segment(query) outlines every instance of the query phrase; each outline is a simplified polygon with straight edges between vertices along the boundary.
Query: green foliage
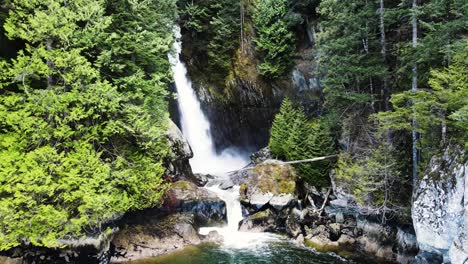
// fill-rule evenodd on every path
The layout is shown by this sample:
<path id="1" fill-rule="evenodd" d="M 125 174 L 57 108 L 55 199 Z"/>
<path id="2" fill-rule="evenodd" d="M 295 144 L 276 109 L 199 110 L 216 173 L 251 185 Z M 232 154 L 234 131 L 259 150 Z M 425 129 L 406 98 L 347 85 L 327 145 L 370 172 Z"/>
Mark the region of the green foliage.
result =
<path id="1" fill-rule="evenodd" d="M 260 74 L 268 78 L 275 79 L 281 77 L 286 74 L 292 63 L 292 56 L 295 50 L 295 36 L 292 30 L 293 22 L 295 21 L 290 13 L 287 0 L 257 0 L 255 3 L 255 10 L 253 14 L 253 18 L 254 26 L 257 32 L 257 36 L 255 40 L 256 48 L 261 54 L 261 63 L 259 69 Z"/>
<path id="2" fill-rule="evenodd" d="M 308 121 L 302 109 L 293 107 L 291 101 L 286 98 L 282 103 L 279 114 L 276 115 L 272 126 L 269 146 L 273 154 L 279 158 L 290 160 L 296 160 L 307 159 L 334 154 L 334 144 L 330 134 L 329 125 L 323 120 Z M 296 166 L 298 170 L 300 177 L 316 186 L 325 186 L 328 182 L 328 174 L 331 167 L 330 161 L 320 161 L 313 163 L 303 163 Z"/>
<path id="3" fill-rule="evenodd" d="M 27 43 L 11 60 L 2 60 L 0 71 L 0 200 L 0 250 L 6 250 L 22 244 L 51 247 L 60 246 L 58 240 L 103 231 L 101 226 L 130 210 L 147 208 L 158 204 L 165 188 L 162 178 L 163 172 L 162 161 L 169 151 L 165 139 L 167 114 L 166 85 L 170 79 L 167 55 L 172 42 L 171 26 L 175 18 L 175 1 L 147 1 L 143 3 L 120 1 L 88 0 L 70 1 L 57 0 L 37 1 L 13 0 L 10 4 L 12 8 L 4 24 L 6 35 L 10 38 Z"/>
<path id="4" fill-rule="evenodd" d="M 412 127 L 411 123 L 414 118 L 418 121 L 417 131 L 423 136 L 418 147 L 428 150 L 432 148 L 437 148 L 441 140 L 442 127 L 447 126 L 447 136 L 451 143 L 459 143 L 463 144 L 467 136 L 467 118 L 466 107 L 468 103 L 468 74 L 467 60 L 468 40 L 463 40 L 455 45 L 456 49 L 452 63 L 447 67 L 431 71 L 429 82 L 431 89 L 420 89 L 415 93 L 408 91 L 392 95 L 391 103 L 392 103 L 394 110 L 390 112 L 379 113 L 377 116 L 383 129 L 390 129 L 411 131 Z M 429 151 L 428 158 L 434 153 Z"/>
<path id="5" fill-rule="evenodd" d="M 200 70 L 204 72 L 210 71 L 210 82 L 215 82 L 220 84 L 224 84 L 229 72 L 235 50 L 239 46 L 240 18 L 240 5 L 238 0 L 210 0 L 208 1 L 181 1 L 182 9 L 181 15 L 183 28 L 189 32 L 186 37 L 193 38 L 189 41 L 195 54 L 191 55 L 197 59 L 199 55 Z"/>
<path id="6" fill-rule="evenodd" d="M 400 205 L 399 195 L 394 195 L 401 192 L 398 186 L 401 182 L 400 176 L 401 164 L 397 162 L 394 148 L 386 142 L 381 142 L 373 148 L 367 153 L 362 153 L 353 157 L 349 153 L 343 152 L 340 156 L 335 171 L 336 180 L 340 182 L 340 186 L 344 186 L 347 192 L 352 194 L 357 202 L 363 206 L 371 211 L 385 213 Z"/>
<path id="7" fill-rule="evenodd" d="M 376 79 L 386 75 L 386 68 L 382 63 L 378 51 L 380 47 L 378 41 L 378 16 L 374 13 L 377 8 L 375 2 L 353 1 L 345 1 L 323 0 L 320 4 L 318 9 L 322 17 L 321 24 L 324 30 L 317 35 L 317 45 L 320 55 L 319 62 L 327 73 L 324 82 L 324 91 L 326 95 L 326 104 L 332 108 L 342 111 L 351 105 L 357 109 L 370 106 L 376 83 Z"/>

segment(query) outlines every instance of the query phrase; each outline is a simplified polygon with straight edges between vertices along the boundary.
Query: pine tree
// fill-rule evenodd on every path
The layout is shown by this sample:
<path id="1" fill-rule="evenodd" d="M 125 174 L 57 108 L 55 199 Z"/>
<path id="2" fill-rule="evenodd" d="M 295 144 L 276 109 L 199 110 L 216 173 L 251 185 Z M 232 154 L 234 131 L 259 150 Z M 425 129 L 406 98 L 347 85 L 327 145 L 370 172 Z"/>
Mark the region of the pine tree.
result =
<path id="1" fill-rule="evenodd" d="M 257 36 L 255 40 L 256 48 L 261 54 L 261 63 L 258 67 L 260 73 L 267 78 L 275 79 L 281 77 L 286 74 L 291 65 L 292 56 L 295 50 L 295 37 L 291 29 L 293 25 L 293 20 L 290 16 L 287 0 L 258 0 L 255 6 L 255 10 L 253 17 L 254 26 L 257 32 Z"/>
<path id="2" fill-rule="evenodd" d="M 272 152 L 275 157 L 291 161 L 296 160 L 307 159 L 329 155 L 334 153 L 334 144 L 330 132 L 329 127 L 324 120 L 317 120 L 309 121 L 304 113 L 304 110 L 300 107 L 295 107 L 287 97 L 283 102 L 279 112 L 275 117 L 272 126 L 269 146 Z M 297 168 L 302 179 L 316 186 L 326 186 L 329 181 L 328 174 L 332 164 L 330 161 L 319 161 L 321 162 L 299 164 L 295 166 Z"/>

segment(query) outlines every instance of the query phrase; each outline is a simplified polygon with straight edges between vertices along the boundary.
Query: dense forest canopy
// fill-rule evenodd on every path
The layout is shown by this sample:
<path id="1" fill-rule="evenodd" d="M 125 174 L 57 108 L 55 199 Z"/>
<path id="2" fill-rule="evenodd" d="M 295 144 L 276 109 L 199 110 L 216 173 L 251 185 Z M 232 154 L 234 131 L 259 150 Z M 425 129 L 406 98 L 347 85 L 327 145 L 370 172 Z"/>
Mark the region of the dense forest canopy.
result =
<path id="1" fill-rule="evenodd" d="M 169 154 L 165 140 L 167 113 L 167 84 L 171 82 L 170 67 L 167 56 L 173 40 L 172 31 L 176 14 L 175 1 L 73 1 L 53 0 L 43 1 L 17 0 L 2 4 L 2 55 L 0 73 L 0 223 L 0 251 L 25 243 L 50 247 L 57 246 L 57 239 L 77 237 L 84 233 L 97 234 L 105 230 L 102 225 L 129 210 L 141 209 L 157 205 L 164 190 L 162 161 Z"/>
<path id="2" fill-rule="evenodd" d="M 250 56 L 262 81 L 276 83 L 289 78 L 302 34 L 313 25 L 313 56 L 323 91 L 320 97 L 320 115 L 307 115 L 302 108 L 286 98 L 272 126 L 270 148 L 278 158 L 292 160 L 339 153 L 338 161 L 297 166 L 302 179 L 320 187 L 330 185 L 329 174 L 333 168 L 336 179 L 343 182 L 359 203 L 374 212 L 407 217 L 416 176 L 425 168 L 431 156 L 441 152 L 450 144 L 466 148 L 468 108 L 468 2 L 464 0 L 373 0 L 221 0 L 148 0 L 75 0 L 7 0 L 1 2 L 0 23 L 0 205 L 0 251 L 24 244 L 51 247 L 59 246 L 58 240 L 103 232 L 107 223 L 128 211 L 142 209 L 158 205 L 166 187 L 163 163 L 170 151 L 165 136 L 167 130 L 169 86 L 172 81 L 168 57 L 173 41 L 173 27 L 178 22 L 190 39 L 204 70 L 210 72 L 210 81 L 222 84 L 240 73 L 233 62 L 240 56 Z"/>

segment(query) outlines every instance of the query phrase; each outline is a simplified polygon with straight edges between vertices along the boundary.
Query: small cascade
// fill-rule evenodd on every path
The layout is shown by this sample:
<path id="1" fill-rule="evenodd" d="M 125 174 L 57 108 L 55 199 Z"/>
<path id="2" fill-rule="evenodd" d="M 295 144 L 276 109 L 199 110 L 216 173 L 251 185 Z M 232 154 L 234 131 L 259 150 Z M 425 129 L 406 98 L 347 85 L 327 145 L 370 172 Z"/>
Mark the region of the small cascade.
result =
<path id="1" fill-rule="evenodd" d="M 184 64 L 179 57 L 182 47 L 180 40 L 181 35 L 180 28 L 176 27 L 174 31 L 177 40 L 174 44 L 174 53 L 170 55 L 174 79 L 178 95 L 178 103 L 181 119 L 182 132 L 189 142 L 193 150 L 194 156 L 190 161 L 192 169 L 195 173 L 203 173 L 217 176 L 217 183 L 227 177 L 226 172 L 238 169 L 243 167 L 249 163 L 248 157 L 244 156 L 237 152 L 233 151 L 225 151 L 220 154 L 216 153 L 211 134 L 210 123 L 201 108 L 200 102 L 187 75 L 187 70 Z M 270 241 L 277 236 L 271 234 L 261 233 L 246 233 L 238 231 L 239 223 L 243 219 L 242 215 L 242 211 L 239 199 L 239 186 L 235 186 L 227 190 L 222 190 L 217 186 L 207 187 L 207 188 L 218 195 L 226 203 L 228 223 L 226 227 L 209 227 L 200 229 L 200 234 L 206 235 L 211 231 L 217 231 L 224 239 L 224 246 L 230 248 L 257 248 L 265 242 Z"/>
<path id="2" fill-rule="evenodd" d="M 240 222 L 243 219 L 241 205 L 239 201 L 239 186 L 235 186 L 232 188 L 227 190 L 223 190 L 215 186 L 206 188 L 216 193 L 220 198 L 226 202 L 228 226 L 222 228 L 216 227 L 206 227 L 200 229 L 199 233 L 203 235 L 207 235 L 212 231 L 218 232 L 224 239 L 224 248 L 237 249 L 247 248 L 250 250 L 257 250 L 265 246 L 269 242 L 279 239 L 279 236 L 267 233 L 260 233 L 242 232 L 238 231 Z"/>

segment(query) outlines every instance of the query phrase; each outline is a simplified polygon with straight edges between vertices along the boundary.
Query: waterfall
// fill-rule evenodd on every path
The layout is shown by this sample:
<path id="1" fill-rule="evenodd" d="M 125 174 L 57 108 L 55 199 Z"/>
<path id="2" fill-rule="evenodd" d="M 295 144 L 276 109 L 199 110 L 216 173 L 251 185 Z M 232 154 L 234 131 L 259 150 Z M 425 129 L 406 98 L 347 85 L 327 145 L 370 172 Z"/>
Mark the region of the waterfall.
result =
<path id="1" fill-rule="evenodd" d="M 197 96 L 188 77 L 186 67 L 179 57 L 182 49 L 180 28 L 176 27 L 174 31 L 176 39 L 173 49 L 175 51 L 169 57 L 172 67 L 178 98 L 178 104 L 181 120 L 181 128 L 182 132 L 189 142 L 192 148 L 194 155 L 190 162 L 193 172 L 198 173 L 212 174 L 220 180 L 227 178 L 226 172 L 241 168 L 248 164 L 248 158 L 235 151 L 227 150 L 219 154 L 216 152 L 213 141 L 209 122 L 206 116 L 203 112 Z M 259 234 L 239 232 L 238 229 L 239 222 L 243 219 L 242 215 L 242 211 L 239 199 L 239 186 L 235 186 L 228 190 L 222 190 L 217 186 L 207 187 L 207 188 L 218 195 L 226 204 L 228 225 L 222 228 L 212 227 L 200 228 L 200 234 L 206 235 L 211 231 L 217 231 L 224 239 L 224 245 L 232 248 L 257 247 L 267 241 L 271 240 L 274 235 L 268 234 Z"/>
<path id="2" fill-rule="evenodd" d="M 181 120 L 181 129 L 193 150 L 194 156 L 190 161 L 192 169 L 195 173 L 201 173 L 217 175 L 221 175 L 228 171 L 236 170 L 243 167 L 248 163 L 248 159 L 237 152 L 230 150 L 223 151 L 221 154 L 217 154 L 215 148 L 213 141 L 209 122 L 206 116 L 203 112 L 197 96 L 187 75 L 187 71 L 186 67 L 179 57 L 182 49 L 180 28 L 176 27 L 174 31 L 176 39 L 173 48 L 175 52 L 169 55 L 178 96 L 177 99 Z"/>

